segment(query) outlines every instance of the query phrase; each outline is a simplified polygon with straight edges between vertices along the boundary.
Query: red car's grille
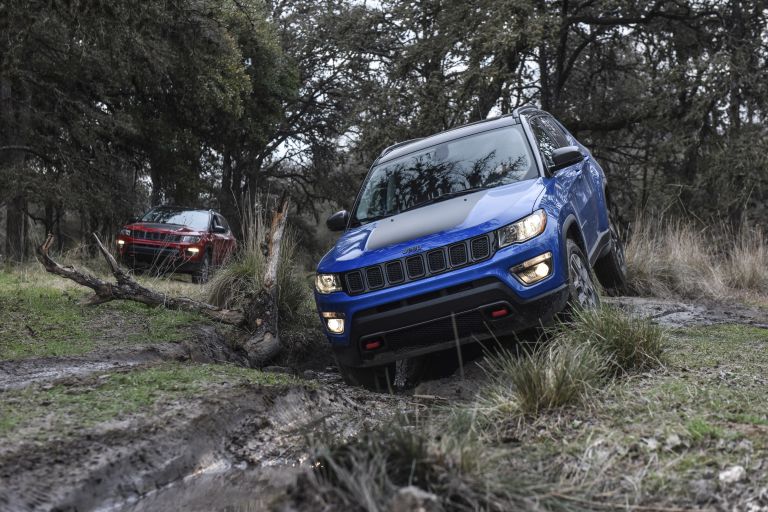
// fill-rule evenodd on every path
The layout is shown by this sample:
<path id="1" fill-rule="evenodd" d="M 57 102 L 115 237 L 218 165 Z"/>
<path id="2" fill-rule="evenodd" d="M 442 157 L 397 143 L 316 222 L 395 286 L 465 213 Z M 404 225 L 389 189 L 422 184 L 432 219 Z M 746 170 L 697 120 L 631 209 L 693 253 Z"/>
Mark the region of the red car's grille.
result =
<path id="1" fill-rule="evenodd" d="M 167 233 L 159 232 L 155 232 L 136 230 L 131 230 L 131 236 L 136 239 L 156 241 L 173 242 L 178 242 L 181 240 L 181 236 Z"/>

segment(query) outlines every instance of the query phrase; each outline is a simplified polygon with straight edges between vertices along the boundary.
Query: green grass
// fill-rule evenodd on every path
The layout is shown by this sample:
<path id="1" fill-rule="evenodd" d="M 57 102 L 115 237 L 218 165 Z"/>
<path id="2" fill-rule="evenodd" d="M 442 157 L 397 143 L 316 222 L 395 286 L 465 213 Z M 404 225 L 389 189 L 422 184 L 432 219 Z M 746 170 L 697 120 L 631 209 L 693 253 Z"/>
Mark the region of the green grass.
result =
<path id="1" fill-rule="evenodd" d="M 104 345 L 113 348 L 128 344 L 181 341 L 187 335 L 189 324 L 204 322 L 198 315 L 159 308 L 150 308 L 137 303 L 115 302 L 94 306 L 83 305 L 79 302 L 89 294 L 84 289 L 60 286 L 54 281 L 32 278 L 22 273 L 0 272 L 0 360 L 47 356 L 62 356 L 82 354 Z"/>
<path id="2" fill-rule="evenodd" d="M 665 366 L 630 372 L 580 396 L 573 407 L 540 408 L 537 415 L 521 415 L 513 390 L 514 371 L 531 369 L 525 366 L 546 359 L 531 376 L 519 377 L 539 383 L 545 378 L 552 379 L 569 364 L 553 364 L 557 359 L 551 350 L 540 350 L 534 359 L 509 357 L 492 365 L 490 382 L 477 401 L 457 404 L 396 422 L 399 428 L 419 436 L 418 451 L 406 450 L 413 442 L 402 445 L 402 439 L 384 431 L 378 439 L 358 438 L 345 448 L 332 447 L 320 452 L 319 462 L 326 471 L 315 474 L 311 485 L 316 498 L 332 506 L 365 505 L 366 498 L 383 507 L 402 483 L 403 474 L 416 476 L 421 487 L 438 495 L 445 510 L 480 509 L 504 510 L 551 509 L 599 510 L 628 509 L 638 504 L 653 509 L 697 509 L 692 483 L 698 480 L 717 481 L 718 472 L 736 464 L 747 468 L 749 482 L 767 481 L 768 469 L 753 462 L 768 459 L 768 402 L 765 398 L 765 377 L 768 373 L 768 330 L 739 325 L 726 325 L 674 330 L 664 344 Z M 573 375 L 572 369 L 561 374 Z"/>
<path id="3" fill-rule="evenodd" d="M 229 365 L 192 365 L 173 362 L 128 372 L 108 373 L 80 381 L 75 385 L 60 384 L 51 387 L 31 386 L 21 390 L 4 392 L 0 405 L 0 437 L 9 436 L 14 430 L 31 429 L 37 434 L 48 432 L 64 432 L 91 427 L 102 422 L 116 420 L 140 413 L 159 414 L 163 405 L 179 399 L 200 397 L 205 395 L 206 390 L 215 386 L 251 384 L 267 386 L 278 386 L 297 382 L 294 378 L 282 374 L 266 373 L 251 369 Z"/>

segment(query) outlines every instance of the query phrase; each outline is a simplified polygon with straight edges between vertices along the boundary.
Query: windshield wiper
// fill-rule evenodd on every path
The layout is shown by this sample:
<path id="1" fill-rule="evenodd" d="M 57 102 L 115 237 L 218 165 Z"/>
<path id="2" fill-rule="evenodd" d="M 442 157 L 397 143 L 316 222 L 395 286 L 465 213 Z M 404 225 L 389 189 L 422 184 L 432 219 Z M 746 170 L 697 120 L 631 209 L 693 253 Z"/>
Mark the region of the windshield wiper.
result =
<path id="1" fill-rule="evenodd" d="M 418 203 L 407 208 L 401 211 L 400 213 L 408 211 L 425 206 L 436 203 L 446 200 L 464 195 L 482 190 L 489 188 L 488 186 L 481 186 L 479 187 L 475 187 L 453 192 L 449 192 L 425 201 Z"/>

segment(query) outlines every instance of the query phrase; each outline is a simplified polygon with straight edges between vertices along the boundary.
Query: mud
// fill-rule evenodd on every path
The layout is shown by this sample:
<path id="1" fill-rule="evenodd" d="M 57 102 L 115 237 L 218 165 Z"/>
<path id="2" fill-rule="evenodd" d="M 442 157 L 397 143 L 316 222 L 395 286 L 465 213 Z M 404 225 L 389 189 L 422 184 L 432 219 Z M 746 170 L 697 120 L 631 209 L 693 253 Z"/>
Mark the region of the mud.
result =
<path id="1" fill-rule="evenodd" d="M 353 435 L 363 428 L 370 428 L 409 406 L 409 401 L 399 397 L 372 394 L 338 385 L 330 385 L 321 389 L 310 386 L 271 388 L 248 386 L 225 387 L 195 401 L 178 401 L 159 416 L 137 418 L 84 430 L 81 436 L 65 442 L 49 442 L 43 445 L 30 441 L 4 451 L 0 457 L 0 510 L 158 510 L 159 502 L 177 503 L 182 500 L 196 501 L 195 496 L 207 484 L 210 488 L 195 510 L 209 510 L 214 502 L 218 510 L 225 505 L 241 503 L 242 495 L 265 504 L 274 500 L 279 494 L 269 494 L 259 485 L 258 492 L 248 486 L 235 493 L 230 486 L 222 487 L 222 482 L 260 482 L 279 477 L 281 482 L 289 481 L 307 458 L 312 431 L 343 437 Z"/>
<path id="2" fill-rule="evenodd" d="M 613 298 L 602 298 L 604 302 L 621 308 L 637 316 L 646 317 L 663 326 L 671 328 L 675 328 L 721 324 L 741 324 L 764 328 L 768 328 L 768 311 L 737 304 L 730 304 L 715 302 L 708 302 L 692 303 L 669 299 L 637 297 L 615 297 Z"/>
<path id="3" fill-rule="evenodd" d="M 178 510 L 267 510 L 306 467 L 308 454 L 317 434 L 347 439 L 364 429 L 377 428 L 402 413 L 411 413 L 431 405 L 471 399 L 485 380 L 478 351 L 463 353 L 461 366 L 455 354 L 445 356 L 443 372 L 413 389 L 396 395 L 377 394 L 342 385 L 338 373 L 324 370 L 325 356 L 317 356 L 318 365 L 311 369 L 274 368 L 270 370 L 299 373 L 308 383 L 274 388 L 251 385 L 216 385 L 198 398 L 173 402 L 158 416 L 135 415 L 126 420 L 84 429 L 75 439 L 30 440 L 0 449 L 0 510 L 88 510 L 121 511 Z M 0 391 L 59 381 L 87 379 L 91 374 L 170 360 L 245 363 L 244 357 L 212 328 L 204 328 L 189 342 L 160 344 L 119 350 L 103 350 L 79 357 L 47 358 L 0 362 Z M 768 313 L 743 306 L 716 304 L 694 304 L 671 300 L 621 297 L 605 301 L 668 327 L 739 323 L 768 328 Z M 308 354 L 317 348 L 309 336 L 304 343 Z"/>
<path id="4" fill-rule="evenodd" d="M 230 346 L 223 336 L 210 326 L 200 326 L 189 341 L 177 343 L 167 343 L 108 350 L 102 349 L 83 356 L 34 358 L 15 361 L 0 361 L 0 391 L 23 388 L 31 384 L 44 381 L 54 383 L 63 379 L 85 376 L 97 372 L 128 368 L 139 365 L 171 360 L 207 363 L 216 362 L 230 362 L 245 365 L 245 356 Z"/>

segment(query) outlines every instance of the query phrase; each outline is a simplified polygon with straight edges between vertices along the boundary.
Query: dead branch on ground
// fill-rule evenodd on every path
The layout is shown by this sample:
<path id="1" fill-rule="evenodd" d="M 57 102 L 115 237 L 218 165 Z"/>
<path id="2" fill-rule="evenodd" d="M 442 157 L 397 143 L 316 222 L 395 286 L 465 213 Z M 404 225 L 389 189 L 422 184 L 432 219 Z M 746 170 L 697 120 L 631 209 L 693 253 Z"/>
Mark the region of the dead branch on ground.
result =
<path id="1" fill-rule="evenodd" d="M 245 328 L 250 334 L 244 345 L 251 367 L 263 366 L 276 356 L 281 350 L 278 325 L 278 295 L 277 274 L 282 240 L 288 215 L 289 201 L 283 197 L 279 210 L 273 215 L 268 241 L 268 253 L 262 287 L 246 306 L 244 311 L 219 308 L 210 304 L 183 297 L 175 297 L 152 290 L 137 283 L 130 274 L 122 269 L 94 232 L 93 236 L 99 249 L 108 264 L 117 283 L 108 282 L 70 266 L 62 266 L 50 257 L 49 250 L 53 243 L 53 235 L 49 234 L 46 240 L 37 250 L 37 258 L 48 272 L 71 280 L 94 291 L 94 295 L 86 303 L 93 305 L 116 300 L 131 300 L 155 307 L 199 313 L 211 319 Z"/>
<path id="2" fill-rule="evenodd" d="M 149 289 L 137 283 L 125 270 L 120 267 L 115 259 L 104 246 L 96 234 L 93 235 L 99 249 L 106 260 L 117 283 L 108 282 L 70 266 L 62 266 L 50 257 L 49 252 L 54 240 L 53 234 L 49 234 L 45 242 L 37 248 L 37 259 L 48 272 L 71 280 L 94 291 L 94 295 L 87 300 L 86 304 L 95 305 L 104 303 L 114 300 L 128 300 L 142 303 L 154 307 L 162 306 L 168 309 L 199 313 L 211 319 L 233 325 L 240 325 L 244 323 L 245 318 L 242 312 L 237 310 L 224 309 L 185 297 L 175 297 Z"/>

